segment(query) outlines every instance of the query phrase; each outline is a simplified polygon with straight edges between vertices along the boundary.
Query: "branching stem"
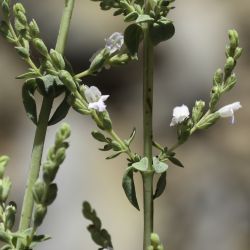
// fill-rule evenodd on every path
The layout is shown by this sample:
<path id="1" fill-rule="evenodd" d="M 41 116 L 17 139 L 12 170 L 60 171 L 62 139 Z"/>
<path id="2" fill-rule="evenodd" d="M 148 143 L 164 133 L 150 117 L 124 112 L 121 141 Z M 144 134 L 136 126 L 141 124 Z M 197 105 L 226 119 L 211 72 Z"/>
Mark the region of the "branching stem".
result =
<path id="1" fill-rule="evenodd" d="M 152 124 L 153 102 L 153 73 L 154 69 L 153 56 L 153 45 L 149 36 L 149 25 L 145 23 L 144 32 L 144 38 L 143 61 L 143 112 L 144 146 L 144 154 L 148 159 L 149 164 L 148 171 L 142 174 L 143 181 L 144 205 L 144 232 L 143 249 L 146 250 L 150 244 L 150 236 L 153 231 L 153 179 L 154 173 L 152 167 L 152 143 L 153 135 Z"/>
<path id="2" fill-rule="evenodd" d="M 19 230 L 22 231 L 29 227 L 32 215 L 34 202 L 32 191 L 33 186 L 39 175 L 44 143 L 50 114 L 52 108 L 54 97 L 46 97 L 45 95 L 43 101 L 35 134 L 31 160 L 30 170 L 25 192 L 20 223 L 19 226 Z M 69 26 L 74 5 L 75 0 L 65 0 L 65 7 L 61 21 L 60 29 L 56 45 L 56 49 L 59 53 L 63 54 L 65 47 L 66 42 L 69 29 Z M 29 57 L 28 62 L 31 67 L 37 69 L 37 68 Z M 19 248 L 21 243 L 18 243 Z"/>

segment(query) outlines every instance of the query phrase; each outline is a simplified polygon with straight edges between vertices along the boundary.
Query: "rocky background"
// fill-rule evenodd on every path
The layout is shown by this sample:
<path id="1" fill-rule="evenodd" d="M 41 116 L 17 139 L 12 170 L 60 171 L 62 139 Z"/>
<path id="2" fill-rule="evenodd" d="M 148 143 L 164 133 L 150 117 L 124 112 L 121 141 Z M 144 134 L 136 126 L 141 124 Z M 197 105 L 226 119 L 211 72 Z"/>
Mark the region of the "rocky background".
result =
<path id="1" fill-rule="evenodd" d="M 246 0 L 176 1 L 176 8 L 170 15 L 175 22 L 176 34 L 173 39 L 157 47 L 155 53 L 155 87 L 154 128 L 155 138 L 163 144 L 172 145 L 175 141 L 175 130 L 169 127 L 173 107 L 185 103 L 191 108 L 196 99 L 208 100 L 214 71 L 225 63 L 224 48 L 227 41 L 227 30 L 234 27 L 239 32 L 244 53 L 236 69 L 239 81 L 237 86 L 221 100 L 221 106 L 239 100 L 243 107 L 236 115 L 237 122 L 233 126 L 228 119 L 222 119 L 211 129 L 196 134 L 176 152 L 185 165 L 184 169 L 171 167 L 168 174 L 167 192 L 155 202 L 155 231 L 159 233 L 168 250 L 250 250 L 250 242 L 250 81 L 250 2 Z M 68 151 L 68 156 L 57 177 L 59 192 L 56 202 L 50 207 L 44 225 L 39 232 L 52 235 L 52 240 L 40 245 L 37 249 L 97 249 L 86 230 L 87 221 L 81 216 L 81 205 L 83 200 L 89 200 L 95 208 L 112 235 L 115 250 L 135 250 L 142 249 L 142 214 L 137 211 L 128 203 L 121 187 L 121 179 L 127 163 L 123 157 L 110 161 L 104 161 L 105 153 L 98 151 L 99 143 L 93 140 L 90 134 L 95 127 L 91 120 L 72 111 L 66 120 L 72 127 L 71 147 Z M 22 82 L 14 77 L 26 71 L 26 66 L 7 42 L 0 38 L 0 154 L 7 154 L 12 158 L 7 171 L 14 183 L 11 198 L 17 201 L 20 210 L 28 169 L 34 132 L 35 128 L 27 118 L 22 104 L 21 93 Z M 138 131 L 133 149 L 142 153 L 142 102 L 141 63 L 134 62 L 124 67 L 104 71 L 96 78 L 91 78 L 85 83 L 98 86 L 104 94 L 111 94 L 108 104 L 115 128 L 123 138 L 127 138 L 135 125 Z M 104 38 L 116 31 L 123 31 L 125 27 L 120 17 L 114 18 L 111 12 L 101 12 L 97 3 L 86 0 L 76 2 L 66 54 L 77 72 L 88 66 L 90 56 L 104 45 Z M 40 26 L 43 38 L 50 48 L 54 46 L 62 10 L 63 0 L 32 0 L 21 1 L 26 7 L 30 17 L 34 17 Z M 45 151 L 52 144 L 56 126 L 49 128 Z M 142 192 L 140 176 L 136 178 L 138 194 Z M 142 207 L 142 196 L 139 201 Z"/>

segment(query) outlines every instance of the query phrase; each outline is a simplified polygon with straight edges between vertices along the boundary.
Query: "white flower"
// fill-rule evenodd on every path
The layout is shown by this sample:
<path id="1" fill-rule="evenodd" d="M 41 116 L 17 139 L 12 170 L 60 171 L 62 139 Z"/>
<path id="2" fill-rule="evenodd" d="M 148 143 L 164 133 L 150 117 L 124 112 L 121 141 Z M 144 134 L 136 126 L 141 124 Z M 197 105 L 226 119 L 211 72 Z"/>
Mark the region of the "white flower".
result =
<path id="1" fill-rule="evenodd" d="M 94 109 L 100 112 L 102 112 L 106 110 L 106 106 L 104 102 L 108 99 L 109 95 L 102 95 L 100 91 L 97 87 L 93 86 L 91 86 L 85 90 L 85 96 L 87 100 L 89 103 L 88 108 L 90 109 Z"/>
<path id="2" fill-rule="evenodd" d="M 105 39 L 106 43 L 106 46 L 105 47 L 109 52 L 111 54 L 119 50 L 120 50 L 123 45 L 124 41 L 124 37 L 123 34 L 119 33 L 120 32 L 116 32 L 112 34 L 109 38 Z"/>
<path id="3" fill-rule="evenodd" d="M 234 115 L 234 111 L 236 111 L 242 107 L 240 103 L 241 102 L 234 102 L 234 103 L 227 105 L 219 109 L 217 112 L 220 116 L 221 117 L 231 117 L 232 119 L 232 125 L 235 121 Z"/>
<path id="4" fill-rule="evenodd" d="M 182 106 L 178 106 L 173 109 L 173 116 L 172 120 L 170 124 L 170 126 L 174 126 L 181 123 L 187 118 L 188 118 L 190 113 L 189 114 L 189 110 L 187 106 L 183 104 Z"/>

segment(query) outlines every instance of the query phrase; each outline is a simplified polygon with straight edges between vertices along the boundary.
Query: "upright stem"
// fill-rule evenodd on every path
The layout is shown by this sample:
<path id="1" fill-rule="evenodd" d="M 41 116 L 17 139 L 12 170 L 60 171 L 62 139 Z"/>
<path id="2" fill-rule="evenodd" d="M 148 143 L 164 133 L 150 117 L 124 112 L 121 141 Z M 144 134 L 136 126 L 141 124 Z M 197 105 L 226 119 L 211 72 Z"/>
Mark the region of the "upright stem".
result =
<path id="1" fill-rule="evenodd" d="M 65 0 L 65 5 L 63 15 L 61 21 L 56 45 L 55 50 L 62 54 L 64 53 L 66 42 L 68 36 L 70 23 L 72 15 L 75 2 L 75 0 Z"/>
<path id="2" fill-rule="evenodd" d="M 19 226 L 19 230 L 22 231 L 29 228 L 33 210 L 34 201 L 32 193 L 32 189 L 39 175 L 42 156 L 49 118 L 53 103 L 54 97 L 48 97 L 44 96 L 42 106 L 41 108 L 37 126 L 36 129 L 32 152 L 30 169 L 25 192 L 22 209 L 21 218 Z M 66 42 L 69 29 L 69 26 L 71 18 L 75 0 L 65 0 L 65 7 L 61 21 L 60 29 L 56 45 L 56 49 L 59 53 L 63 54 L 65 47 Z M 20 242 L 18 242 L 18 246 L 20 246 Z"/>
<path id="3" fill-rule="evenodd" d="M 24 197 L 19 230 L 22 231 L 28 228 L 30 224 L 33 208 L 33 200 L 32 189 L 39 175 L 42 155 L 44 144 L 47 128 L 49 117 L 53 102 L 53 97 L 44 97 L 40 113 L 36 131 L 35 136 L 32 153 L 31 160 L 30 170 Z"/>
<path id="4" fill-rule="evenodd" d="M 153 175 L 154 175 L 152 167 L 152 140 L 153 136 L 152 125 L 153 98 L 153 72 L 154 68 L 153 59 L 153 46 L 149 36 L 149 25 L 145 23 L 144 32 L 144 38 L 143 61 L 143 118 L 144 140 L 144 154 L 148 159 L 149 164 L 148 171 L 142 174 L 143 181 L 144 205 L 144 238 L 143 249 L 147 250 L 147 248 L 150 244 L 150 236 L 153 230 Z"/>

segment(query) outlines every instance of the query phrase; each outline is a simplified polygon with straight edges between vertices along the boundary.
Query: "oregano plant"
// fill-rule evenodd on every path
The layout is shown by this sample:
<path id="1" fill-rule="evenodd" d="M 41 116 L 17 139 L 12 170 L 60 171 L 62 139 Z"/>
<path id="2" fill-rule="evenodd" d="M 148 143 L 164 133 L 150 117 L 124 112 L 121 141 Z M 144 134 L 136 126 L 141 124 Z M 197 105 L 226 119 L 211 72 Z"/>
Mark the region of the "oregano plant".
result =
<path id="1" fill-rule="evenodd" d="M 154 50 L 157 45 L 171 39 L 175 33 L 174 21 L 168 18 L 168 13 L 174 9 L 174 0 L 96 0 L 102 11 L 111 11 L 116 18 L 122 18 L 127 25 L 124 31 L 115 32 L 105 39 L 105 45 L 91 57 L 89 66 L 78 73 L 74 71 L 69 61 L 65 58 L 64 53 L 75 2 L 74 0 L 65 0 L 63 13 L 56 43 L 54 48 L 48 48 L 41 35 L 39 26 L 35 20 L 28 18 L 25 8 L 20 2 L 12 4 L 10 0 L 0 0 L 1 6 L 1 18 L 0 31 L 6 42 L 10 43 L 27 66 L 27 71 L 15 78 L 23 81 L 22 96 L 24 108 L 28 117 L 36 128 L 26 188 L 22 208 L 18 208 L 13 201 L 8 201 L 10 188 L 12 184 L 9 178 L 5 176 L 5 169 L 9 160 L 7 156 L 0 156 L 0 239 L 5 245 L 0 249 L 5 250 L 21 249 L 25 250 L 34 249 L 38 243 L 48 240 L 50 236 L 38 234 L 37 230 L 42 223 L 46 223 L 46 215 L 49 211 L 49 207 L 56 199 L 58 188 L 55 178 L 58 171 L 65 158 L 66 150 L 69 145 L 70 127 L 66 123 L 61 124 L 55 137 L 54 145 L 49 149 L 46 159 L 42 164 L 43 149 L 48 126 L 56 125 L 66 117 L 71 108 L 81 115 L 91 117 L 93 121 L 92 137 L 100 143 L 100 150 L 107 152 L 106 161 L 124 155 L 127 159 L 127 163 L 124 167 L 124 174 L 121 181 L 121 185 L 128 200 L 144 217 L 142 250 L 160 250 L 167 249 L 161 242 L 160 238 L 154 228 L 154 201 L 164 193 L 169 166 L 174 165 L 183 168 L 185 164 L 179 158 L 175 150 L 184 144 L 196 131 L 208 129 L 222 118 L 229 117 L 234 124 L 236 111 L 241 108 L 240 102 L 236 101 L 223 107 L 219 106 L 220 99 L 236 85 L 235 68 L 243 49 L 239 47 L 239 37 L 237 31 L 233 29 L 228 31 L 228 43 L 225 50 L 225 64 L 215 71 L 211 85 L 210 99 L 208 103 L 202 100 L 196 100 L 191 111 L 186 105 L 181 104 L 173 109 L 173 115 L 170 127 L 176 128 L 176 143 L 172 145 L 160 145 L 154 137 L 153 127 L 154 55 Z M 142 95 L 143 99 L 143 155 L 133 151 L 133 143 L 137 130 L 131 126 L 131 135 L 127 138 L 121 138 L 116 130 L 105 102 L 111 95 L 103 94 L 99 89 L 88 82 L 88 78 L 94 78 L 103 70 L 116 66 L 122 66 L 133 60 L 143 62 L 143 71 L 142 79 L 143 91 Z M 88 202 L 84 201 L 82 205 L 82 214 L 90 223 L 87 229 L 99 249 L 119 249 L 119 246 L 113 246 L 111 234 L 106 230 L 96 212 Z M 134 175 L 141 175 L 143 186 L 143 206 L 138 203 Z M 13 231 L 17 209 L 21 209 L 21 216 L 17 231 Z M 61 97 L 61 103 L 53 110 L 54 100 Z M 38 94 L 42 99 L 42 106 L 38 109 Z M 153 155 L 153 147 L 157 150 L 157 155 Z M 142 46 L 142 57 L 138 52 Z"/>

